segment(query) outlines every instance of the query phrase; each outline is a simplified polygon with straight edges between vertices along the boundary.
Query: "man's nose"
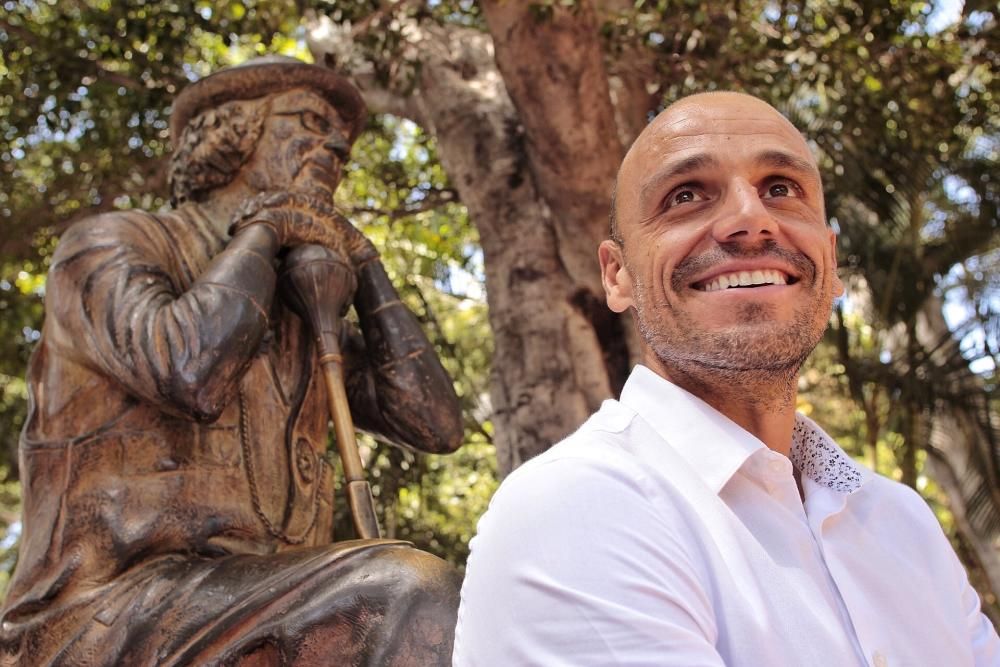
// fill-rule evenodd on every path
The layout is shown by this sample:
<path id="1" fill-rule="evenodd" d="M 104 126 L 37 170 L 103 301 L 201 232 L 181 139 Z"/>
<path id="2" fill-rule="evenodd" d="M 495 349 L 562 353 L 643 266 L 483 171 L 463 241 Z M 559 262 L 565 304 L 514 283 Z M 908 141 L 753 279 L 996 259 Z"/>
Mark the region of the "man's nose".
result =
<path id="1" fill-rule="evenodd" d="M 341 161 L 345 161 L 348 159 L 350 152 L 350 146 L 345 138 L 344 138 L 338 134 L 331 134 L 325 141 L 323 145 L 325 149 L 335 154 Z"/>
<path id="2" fill-rule="evenodd" d="M 733 183 L 726 193 L 726 200 L 713 229 L 713 235 L 718 242 L 754 242 L 761 236 L 771 237 L 777 230 L 777 223 L 760 198 L 757 188 L 747 181 L 740 178 Z"/>

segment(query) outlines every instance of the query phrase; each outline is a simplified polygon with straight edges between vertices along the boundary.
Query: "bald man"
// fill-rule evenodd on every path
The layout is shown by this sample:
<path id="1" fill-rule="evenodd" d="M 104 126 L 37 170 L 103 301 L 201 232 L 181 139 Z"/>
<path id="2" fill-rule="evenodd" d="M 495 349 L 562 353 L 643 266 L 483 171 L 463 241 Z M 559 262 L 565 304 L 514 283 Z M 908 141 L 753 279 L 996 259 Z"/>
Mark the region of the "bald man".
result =
<path id="1" fill-rule="evenodd" d="M 600 245 L 599 256 L 608 307 L 617 312 L 632 310 L 642 337 L 642 358 L 617 401 L 609 400 L 576 433 L 515 471 L 502 485 L 478 527 L 463 588 L 454 656 L 455 665 L 842 667 L 1000 665 L 1000 641 L 934 515 L 917 493 L 858 465 L 815 423 L 795 411 L 798 371 L 826 329 L 833 300 L 844 291 L 836 272 L 835 235 L 826 223 L 820 175 L 806 141 L 784 117 L 761 100 L 732 92 L 685 97 L 658 116 L 634 143 L 619 171 L 610 238 Z"/>

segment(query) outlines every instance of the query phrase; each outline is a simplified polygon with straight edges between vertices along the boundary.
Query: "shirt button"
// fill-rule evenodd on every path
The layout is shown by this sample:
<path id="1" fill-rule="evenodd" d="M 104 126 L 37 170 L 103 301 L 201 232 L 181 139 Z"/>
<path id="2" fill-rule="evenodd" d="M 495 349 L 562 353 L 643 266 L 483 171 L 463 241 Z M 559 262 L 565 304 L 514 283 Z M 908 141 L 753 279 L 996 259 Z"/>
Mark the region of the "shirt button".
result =
<path id="1" fill-rule="evenodd" d="M 776 473 L 780 473 L 784 471 L 784 466 L 782 460 L 774 460 L 770 462 L 770 468 L 772 472 Z"/>
<path id="2" fill-rule="evenodd" d="M 875 651 L 873 655 L 873 667 L 888 667 L 888 661 L 885 655 L 879 651 Z"/>

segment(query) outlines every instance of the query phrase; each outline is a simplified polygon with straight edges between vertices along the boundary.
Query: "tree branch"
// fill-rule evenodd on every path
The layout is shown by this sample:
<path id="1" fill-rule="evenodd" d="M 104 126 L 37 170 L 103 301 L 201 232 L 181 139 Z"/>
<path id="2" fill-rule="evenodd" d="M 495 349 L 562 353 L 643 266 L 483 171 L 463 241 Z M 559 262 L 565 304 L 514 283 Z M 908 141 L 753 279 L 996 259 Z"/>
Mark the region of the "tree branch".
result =
<path id="1" fill-rule="evenodd" d="M 430 191 L 417 205 L 392 209 L 385 209 L 374 207 L 355 206 L 348 209 L 349 214 L 365 213 L 380 216 L 385 216 L 394 221 L 409 216 L 433 210 L 458 201 L 457 192 L 449 188 Z"/>

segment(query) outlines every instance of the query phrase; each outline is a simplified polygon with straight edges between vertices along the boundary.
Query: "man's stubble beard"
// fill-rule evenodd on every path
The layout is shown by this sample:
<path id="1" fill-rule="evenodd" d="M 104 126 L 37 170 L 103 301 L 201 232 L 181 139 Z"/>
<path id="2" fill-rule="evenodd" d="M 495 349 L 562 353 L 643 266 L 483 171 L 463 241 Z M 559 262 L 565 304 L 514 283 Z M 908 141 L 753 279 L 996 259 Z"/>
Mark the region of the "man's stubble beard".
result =
<path id="1" fill-rule="evenodd" d="M 795 311 L 792 321 L 784 325 L 774 322 L 773 308 L 767 303 L 745 303 L 733 314 L 735 326 L 725 330 L 708 331 L 679 304 L 671 303 L 662 290 L 658 293 L 636 276 L 633 288 L 638 329 L 647 347 L 670 377 L 676 382 L 716 394 L 737 396 L 742 401 L 769 408 L 795 397 L 799 369 L 822 338 L 826 326 L 817 322 L 819 315 L 814 301 L 804 302 Z M 812 263 L 808 261 L 809 290 L 816 290 L 818 277 Z M 677 281 L 677 271 L 670 281 L 675 285 L 685 280 Z M 750 255 L 772 254 L 767 249 Z M 821 293 L 813 293 L 813 299 L 824 299 Z M 802 269 L 802 259 L 795 262 Z"/>

